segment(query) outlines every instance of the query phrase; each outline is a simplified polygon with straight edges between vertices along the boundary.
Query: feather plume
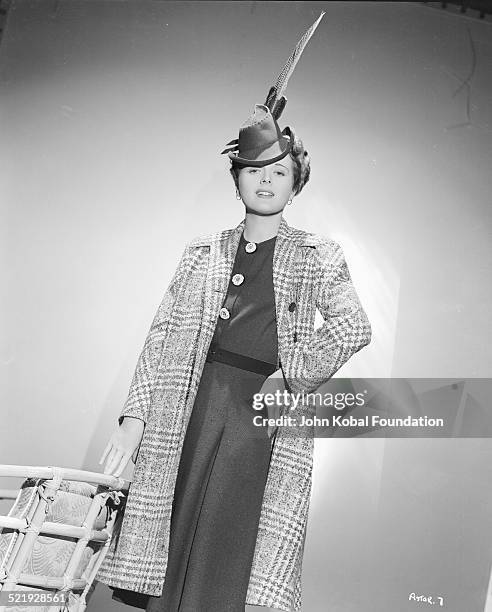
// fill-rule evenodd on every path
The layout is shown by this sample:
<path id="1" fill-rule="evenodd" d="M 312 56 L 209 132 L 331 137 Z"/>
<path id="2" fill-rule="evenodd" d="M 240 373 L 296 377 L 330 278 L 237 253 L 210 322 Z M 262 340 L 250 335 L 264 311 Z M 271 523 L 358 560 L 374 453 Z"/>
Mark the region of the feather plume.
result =
<path id="1" fill-rule="evenodd" d="M 304 34 L 297 44 L 278 77 L 275 85 L 271 86 L 266 99 L 265 104 L 270 110 L 274 119 L 278 120 L 285 107 L 287 100 L 284 95 L 288 82 L 303 51 L 324 15 L 325 11 L 322 11 L 319 17 L 313 24 Z M 223 154 L 238 150 L 238 139 L 234 139 L 227 143 L 226 148 L 220 153 Z"/>
<path id="2" fill-rule="evenodd" d="M 276 120 L 280 117 L 285 107 L 287 100 L 283 95 L 275 104 L 272 113 L 273 118 Z"/>
<path id="3" fill-rule="evenodd" d="M 282 102 L 283 93 L 285 92 L 288 82 L 303 51 L 325 13 L 323 10 L 318 18 L 308 30 L 304 34 L 297 44 L 278 77 L 275 85 L 271 87 L 268 95 L 266 104 L 273 113 L 272 109 L 276 109 L 277 119 L 282 112 L 286 101 Z"/>

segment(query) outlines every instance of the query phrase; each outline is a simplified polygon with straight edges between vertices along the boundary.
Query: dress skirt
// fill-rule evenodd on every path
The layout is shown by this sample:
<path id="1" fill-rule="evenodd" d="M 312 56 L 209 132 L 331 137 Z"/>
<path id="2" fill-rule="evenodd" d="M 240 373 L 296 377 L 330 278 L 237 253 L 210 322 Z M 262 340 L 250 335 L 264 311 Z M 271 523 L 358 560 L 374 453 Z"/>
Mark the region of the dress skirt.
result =
<path id="1" fill-rule="evenodd" d="M 184 442 L 175 489 L 171 525 L 167 572 L 161 598 L 150 596 L 146 611 L 154 612 L 244 612 L 245 602 L 254 551 L 263 496 L 270 461 L 271 447 L 266 428 L 254 425 L 253 417 L 265 414 L 252 408 L 252 397 L 261 387 L 266 376 L 246 371 L 218 362 L 206 363 Z"/>

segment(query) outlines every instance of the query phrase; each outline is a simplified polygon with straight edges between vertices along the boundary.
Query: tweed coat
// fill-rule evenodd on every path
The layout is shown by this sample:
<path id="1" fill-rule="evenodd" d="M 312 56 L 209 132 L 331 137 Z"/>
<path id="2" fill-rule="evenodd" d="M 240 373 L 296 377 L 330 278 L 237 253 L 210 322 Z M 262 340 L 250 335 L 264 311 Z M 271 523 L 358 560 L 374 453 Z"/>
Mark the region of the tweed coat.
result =
<path id="1" fill-rule="evenodd" d="M 145 423 L 122 523 L 95 578 L 111 586 L 153 595 L 161 595 L 166 570 L 173 494 L 184 437 L 219 312 L 226 296 L 235 257 L 244 225 L 244 219 L 237 227 L 194 239 L 186 246 L 181 261 L 158 309 L 137 364 L 127 400 L 119 417 L 130 416 L 142 419 Z M 286 385 L 292 392 L 313 391 L 330 378 L 351 356 L 371 341 L 371 327 L 354 289 L 341 247 L 333 240 L 290 227 L 282 217 L 276 240 L 273 261 L 273 276 L 278 338 L 279 363 Z M 273 445 L 270 466 L 263 501 L 246 603 L 273 607 L 288 612 L 299 612 L 301 608 L 301 568 L 311 489 L 313 442 L 312 435 L 291 435 L 278 428 Z M 324 324 L 314 331 L 316 307 L 323 316 Z"/>

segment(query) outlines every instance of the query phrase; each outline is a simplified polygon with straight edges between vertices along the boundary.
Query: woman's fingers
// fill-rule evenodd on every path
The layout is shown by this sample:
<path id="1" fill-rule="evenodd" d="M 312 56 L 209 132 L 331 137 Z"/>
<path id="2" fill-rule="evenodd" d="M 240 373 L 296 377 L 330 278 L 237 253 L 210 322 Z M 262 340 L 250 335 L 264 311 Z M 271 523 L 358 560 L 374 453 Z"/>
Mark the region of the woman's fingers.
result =
<path id="1" fill-rule="evenodd" d="M 113 474 L 114 476 L 119 477 L 122 473 L 127 465 L 130 458 L 130 454 L 126 453 L 124 453 L 121 458 L 117 467 Z"/>
<path id="2" fill-rule="evenodd" d="M 106 459 L 106 462 L 104 468 L 104 474 L 110 474 L 114 466 L 114 460 L 116 452 L 116 449 L 112 446 L 110 451 Z"/>
<path id="3" fill-rule="evenodd" d="M 143 428 L 143 422 L 141 426 L 131 427 L 127 430 L 120 425 L 112 436 L 104 450 L 103 454 L 99 463 L 105 462 L 104 469 L 104 474 L 108 474 L 120 476 L 128 463 L 130 458 L 136 451 L 141 440 Z M 134 419 L 135 423 L 139 420 Z"/>
<path id="4" fill-rule="evenodd" d="M 131 454 L 130 452 L 120 448 L 113 446 L 109 454 L 104 471 L 104 474 L 110 474 L 119 477 L 125 468 L 130 458 Z"/>
<path id="5" fill-rule="evenodd" d="M 106 457 L 110 450 L 112 445 L 110 440 L 105 448 L 101 457 L 99 461 L 99 464 L 101 464 L 105 461 Z"/>
<path id="6" fill-rule="evenodd" d="M 124 451 L 120 448 L 113 446 L 112 450 L 107 460 L 106 466 L 104 472 L 105 474 L 109 474 L 114 475 L 115 471 L 119 464 L 123 455 L 124 455 Z"/>

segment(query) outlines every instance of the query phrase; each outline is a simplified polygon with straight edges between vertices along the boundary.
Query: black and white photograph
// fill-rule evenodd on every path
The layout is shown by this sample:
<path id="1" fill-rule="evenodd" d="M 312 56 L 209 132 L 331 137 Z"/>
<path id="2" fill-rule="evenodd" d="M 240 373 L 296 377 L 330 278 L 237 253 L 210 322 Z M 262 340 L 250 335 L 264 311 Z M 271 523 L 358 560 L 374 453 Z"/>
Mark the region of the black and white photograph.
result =
<path id="1" fill-rule="evenodd" d="M 0 438 L 0 612 L 423 612 L 492 612 L 492 1 L 484 0 L 442 2 L 74 0 L 0 0 L 0 187 L 2 299 Z"/>

